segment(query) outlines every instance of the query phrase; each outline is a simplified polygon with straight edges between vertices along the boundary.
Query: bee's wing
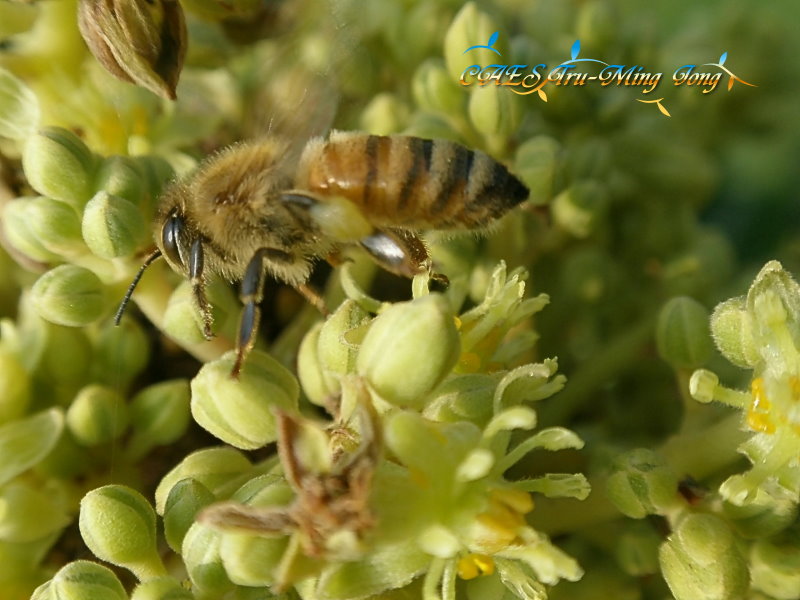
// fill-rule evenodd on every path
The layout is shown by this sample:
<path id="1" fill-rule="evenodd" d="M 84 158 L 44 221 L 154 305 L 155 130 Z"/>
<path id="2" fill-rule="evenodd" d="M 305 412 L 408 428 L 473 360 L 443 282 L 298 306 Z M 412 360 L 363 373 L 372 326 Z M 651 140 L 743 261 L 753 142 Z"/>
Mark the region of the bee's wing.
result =
<path id="1" fill-rule="evenodd" d="M 249 92 L 246 97 L 244 121 L 248 129 L 243 135 L 256 139 L 263 136 L 279 137 L 288 140 L 293 151 L 298 154 L 308 139 L 325 134 L 331 127 L 338 107 L 341 66 L 346 63 L 353 52 L 356 36 L 355 31 L 344 21 L 342 5 L 351 0 L 309 0 L 301 2 L 287 2 L 289 13 L 283 17 L 282 33 L 259 45 L 248 64 Z"/>

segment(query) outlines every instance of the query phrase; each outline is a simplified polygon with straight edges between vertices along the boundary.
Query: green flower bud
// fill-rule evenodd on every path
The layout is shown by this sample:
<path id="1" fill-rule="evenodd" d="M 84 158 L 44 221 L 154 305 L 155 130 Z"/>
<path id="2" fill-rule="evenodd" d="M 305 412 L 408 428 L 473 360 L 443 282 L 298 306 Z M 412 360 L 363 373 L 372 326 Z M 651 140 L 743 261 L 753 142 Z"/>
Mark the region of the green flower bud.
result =
<path id="1" fill-rule="evenodd" d="M 316 583 L 316 589 L 307 597 L 328 598 L 371 598 L 392 597 L 391 592 L 387 592 L 387 588 L 407 586 L 430 566 L 431 556 L 421 551 L 415 544 L 404 542 L 389 544 L 382 544 L 371 550 L 367 558 L 357 561 L 343 561 L 329 565 Z M 411 599 L 425 597 L 412 585 L 409 591 Z"/>
<path id="2" fill-rule="evenodd" d="M 184 344 L 197 344 L 205 341 L 202 316 L 199 311 L 188 280 L 180 284 L 170 297 L 164 315 L 164 329 L 169 336 Z M 215 331 L 226 331 L 233 315 L 238 319 L 241 307 L 227 283 L 220 279 L 213 277 L 206 289 L 207 295 L 211 309 Z"/>
<path id="3" fill-rule="evenodd" d="M 80 503 L 79 525 L 81 534 L 86 544 L 97 557 L 111 563 L 131 570 L 140 580 L 166 574 L 157 550 L 156 541 L 156 516 L 153 508 L 139 492 L 125 486 L 117 485 L 108 485 L 91 491 L 84 496 Z"/>
<path id="4" fill-rule="evenodd" d="M 800 587 L 800 548 L 794 543 L 777 544 L 764 540 L 758 540 L 752 547 L 750 554 L 750 573 L 753 588 L 761 591 L 778 600 L 793 600 L 797 598 Z"/>
<path id="5" fill-rule="evenodd" d="M 132 203 L 122 198 L 100 191 L 86 204 L 82 224 L 82 235 L 89 249 L 96 255 L 102 258 L 116 258 L 130 255 L 145 242 L 149 239 L 150 229 L 145 222 L 139 209 Z"/>
<path id="6" fill-rule="evenodd" d="M 190 454 L 161 480 L 155 492 L 156 512 L 163 515 L 168 495 L 173 486 L 183 479 L 192 478 L 206 486 L 216 497 L 224 498 L 230 495 L 241 484 L 240 477 L 250 472 L 252 466 L 249 460 L 239 451 L 229 447 L 218 447 L 200 450 Z"/>
<path id="7" fill-rule="evenodd" d="M 759 489 L 753 499 L 742 505 L 735 504 L 725 501 L 722 505 L 724 515 L 739 535 L 748 539 L 768 538 L 785 529 L 795 522 L 798 515 L 798 506 L 791 494 L 785 492 L 769 493 Z"/>
<path id="8" fill-rule="evenodd" d="M 81 387 L 86 384 L 92 367 L 93 354 L 90 341 L 83 329 L 46 323 L 46 346 L 34 373 L 35 377 L 41 378 L 48 383 L 50 392 L 54 394 L 53 400 L 65 405 L 71 402 Z M 69 360 L 64 360 L 65 352 L 69 354 Z"/>
<path id="9" fill-rule="evenodd" d="M 60 409 L 52 408 L 27 418 L 17 420 L 0 426 L 0 455 L 3 459 L 0 463 L 0 486 L 37 464 L 53 449 L 63 429 L 63 414 Z"/>
<path id="10" fill-rule="evenodd" d="M 30 402 L 31 396 L 31 384 L 29 375 L 15 355 L 3 349 L 0 349 L 0 425 L 10 422 L 24 415 Z"/>
<path id="11" fill-rule="evenodd" d="M 296 410 L 299 393 L 298 383 L 291 373 L 267 354 L 257 351 L 251 352 L 237 380 L 230 376 L 235 360 L 235 352 L 231 351 L 218 360 L 205 364 L 191 383 L 191 412 L 196 422 L 218 438 L 238 448 L 245 449 L 259 448 L 277 439 L 277 435 L 274 410 Z"/>
<path id="12" fill-rule="evenodd" d="M 15 543 L 33 542 L 52 534 L 56 534 L 70 523 L 70 518 L 52 495 L 36 489 L 26 483 L 18 482 L 11 482 L 0 491 L 0 540 Z"/>
<path id="13" fill-rule="evenodd" d="M 490 45 L 504 56 L 503 40 L 499 40 L 500 44 L 491 44 L 491 38 L 499 29 L 487 14 L 479 11 L 475 2 L 467 2 L 455 16 L 444 37 L 444 51 L 447 68 L 452 81 L 457 82 L 466 68 L 474 64 L 485 65 L 497 62 L 497 54 L 489 49 L 475 49 L 465 53 L 465 49 L 478 45 Z"/>
<path id="14" fill-rule="evenodd" d="M 42 584 L 35 589 L 31 595 L 30 600 L 54 600 L 54 592 L 52 588 L 52 581 L 48 579 L 48 581 Z"/>
<path id="15" fill-rule="evenodd" d="M 412 81 L 412 92 L 416 103 L 423 110 L 428 110 L 442 113 L 446 115 L 457 115 L 463 113 L 465 96 L 448 73 L 443 61 L 439 59 L 428 59 L 417 68 Z"/>
<path id="16" fill-rule="evenodd" d="M 572 235 L 578 238 L 586 238 L 597 228 L 600 220 L 605 213 L 607 202 L 607 196 L 603 187 L 594 181 L 584 181 L 575 184 L 562 192 L 554 199 L 552 207 L 553 217 L 557 224 Z"/>
<path id="17" fill-rule="evenodd" d="M 468 112 L 471 122 L 476 130 L 489 138 L 507 138 L 517 132 L 522 115 L 521 103 L 523 100 L 519 95 L 511 93 L 499 86 L 491 85 L 485 87 L 472 90 L 469 97 Z"/>
<path id="18" fill-rule="evenodd" d="M 188 530 L 193 523 L 200 510 L 213 503 L 216 499 L 213 493 L 205 486 L 194 478 L 187 478 L 179 481 L 170 489 L 166 502 L 163 519 L 164 523 L 164 533 L 168 544 L 175 552 L 180 553 L 184 538 Z"/>
<path id="19" fill-rule="evenodd" d="M 189 386 L 187 380 L 179 379 L 152 385 L 139 392 L 132 400 L 130 405 L 131 423 L 133 431 L 127 450 L 128 457 L 133 460 L 137 460 L 155 446 L 171 444 L 185 433 L 190 421 L 189 398 Z"/>
<path id="20" fill-rule="evenodd" d="M 189 281 L 184 281 L 175 290 L 169 298 L 164 314 L 163 328 L 166 333 L 174 339 L 183 344 L 196 344 L 205 341 L 203 330 L 202 318 L 199 313 Z M 212 303 L 212 315 L 214 315 L 214 322 L 218 322 L 214 314 L 214 307 Z"/>
<path id="21" fill-rule="evenodd" d="M 606 494 L 615 506 L 625 515 L 637 519 L 643 518 L 649 514 L 663 514 L 677 503 L 677 477 L 658 455 L 648 449 L 638 449 L 627 453 L 620 458 L 616 471 L 609 476 L 606 486 Z"/>
<path id="22" fill-rule="evenodd" d="M 145 88 L 164 98 L 175 100 L 175 91 L 183 64 L 187 43 L 187 32 L 181 5 L 175 0 L 136 0 L 132 1 L 114 0 L 81 0 L 79 4 L 78 22 L 81 33 L 94 56 L 112 75 Z"/>
<path id="23" fill-rule="evenodd" d="M 133 591 L 129 600 L 195 600 L 195 597 L 190 590 L 183 586 L 179 580 L 173 577 L 166 576 L 147 580 L 139 584 Z"/>
<path id="24" fill-rule="evenodd" d="M 9 138 L 15 140 L 23 140 L 34 134 L 41 118 L 40 105 L 37 97 L 26 84 L 4 68 L 0 68 L 0 137 Z"/>
<path id="25" fill-rule="evenodd" d="M 94 600 L 127 600 L 127 595 L 122 584 L 114 573 L 106 567 L 90 561 L 78 560 L 70 563 L 60 569 L 50 582 L 49 593 L 47 597 L 60 600 L 85 600 L 90 598 Z"/>
<path id="26" fill-rule="evenodd" d="M 93 362 L 95 378 L 108 385 L 124 387 L 143 370 L 149 359 L 150 346 L 146 334 L 140 325 L 133 319 L 124 318 L 118 327 L 109 322 L 100 333 L 96 346 L 95 358 Z"/>
<path id="27" fill-rule="evenodd" d="M 431 294 L 411 301 L 393 305 L 374 320 L 360 348 L 357 361 L 358 373 L 366 377 L 372 387 L 384 400 L 400 407 L 422 408 L 429 394 L 452 370 L 458 360 L 460 352 L 460 339 L 455 323 L 453 312 L 445 297 L 439 294 Z"/>
<path id="28" fill-rule="evenodd" d="M 335 395 L 338 391 L 338 387 L 329 387 L 319 358 L 318 347 L 321 330 L 324 322 L 318 322 L 305 334 L 298 350 L 297 369 L 299 382 L 307 398 L 315 405 L 324 406 L 326 401 Z"/>
<path id="29" fill-rule="evenodd" d="M 688 369 L 698 367 L 709 359 L 713 349 L 708 327 L 708 311 L 699 302 L 687 297 L 679 297 L 670 299 L 660 310 L 656 327 L 656 342 L 659 355 L 673 367 Z"/>
<path id="30" fill-rule="evenodd" d="M 131 157 L 114 155 L 104 159 L 98 167 L 94 182 L 94 190 L 103 191 L 112 196 L 124 199 L 138 207 L 142 206 L 147 190 L 148 182 L 143 168 L 138 161 Z"/>
<path id="31" fill-rule="evenodd" d="M 66 420 L 69 430 L 80 444 L 87 446 L 94 446 L 112 441 L 120 436 L 126 428 L 128 423 L 128 408 L 122 396 L 112 389 L 98 385 L 89 385 L 81 390 L 67 411 Z"/>
<path id="32" fill-rule="evenodd" d="M 33 285 L 31 301 L 41 317 L 53 323 L 71 327 L 80 327 L 90 324 L 103 316 L 106 306 L 106 298 L 104 286 L 98 277 L 92 272 L 84 268 L 73 265 L 60 265 L 42 275 Z"/>
<path id="33" fill-rule="evenodd" d="M 349 299 L 344 301 L 330 317 L 324 322 L 320 331 L 317 347 L 318 356 L 324 379 L 328 388 L 338 391 L 340 387 L 339 382 L 340 377 L 353 372 L 355 368 L 358 351 L 357 343 L 362 340 L 365 329 L 370 320 L 368 314 L 356 301 Z"/>
<path id="34" fill-rule="evenodd" d="M 407 127 L 403 131 L 404 134 L 428 139 L 442 139 L 460 142 L 460 137 L 451 124 L 443 115 L 422 111 L 417 111 L 412 116 Z"/>
<path id="35" fill-rule="evenodd" d="M 735 600 L 745 596 L 749 582 L 747 563 L 739 552 L 734 536 L 722 520 L 712 514 L 690 514 L 677 524 L 672 534 L 660 548 L 659 555 L 662 573 L 676 600 Z"/>
<path id="36" fill-rule="evenodd" d="M 752 317 L 746 309 L 745 297 L 739 297 L 728 300 L 717 305 L 713 312 L 710 321 L 711 330 L 716 346 L 726 359 L 732 363 L 743 368 L 751 368 L 757 364 L 760 359 L 753 335 Z"/>
<path id="37" fill-rule="evenodd" d="M 55 252 L 48 249 L 43 243 L 33 226 L 33 222 L 30 215 L 32 206 L 33 198 L 19 198 L 8 202 L 3 209 L 1 223 L 4 235 L 13 249 L 35 261 L 47 263 L 61 260 L 60 256 Z"/>
<path id="38" fill-rule="evenodd" d="M 767 263 L 757 275 L 747 294 L 747 307 L 752 313 L 756 320 L 754 335 L 764 335 L 771 326 L 788 321 L 796 325 L 800 319 L 800 286 L 782 266 L 779 262 L 774 260 Z"/>
<path id="39" fill-rule="evenodd" d="M 62 256 L 79 255 L 86 251 L 80 232 L 80 222 L 74 209 L 64 202 L 42 197 L 18 199 L 10 202 L 5 208 L 4 217 L 8 222 L 5 227 L 5 232 L 13 246 L 30 257 L 39 260 L 50 261 Z"/>
<path id="40" fill-rule="evenodd" d="M 376 94 L 361 113 L 361 128 L 370 133 L 377 135 L 388 135 L 402 130 L 408 120 L 409 108 L 393 94 L 385 93 Z"/>
<path id="41" fill-rule="evenodd" d="M 239 488 L 231 497 L 233 501 L 255 506 L 271 507 L 288 505 L 295 497 L 295 493 L 284 477 L 270 473 L 252 478 Z"/>
<path id="42" fill-rule="evenodd" d="M 90 189 L 91 178 L 94 168 L 95 158 L 83 141 L 70 131 L 55 127 L 48 127 L 41 130 L 27 140 L 22 157 L 23 166 L 26 177 L 31 186 L 42 195 L 66 202 L 80 210 L 91 194 Z"/>
<path id="43" fill-rule="evenodd" d="M 552 137 L 540 135 L 529 139 L 517 149 L 514 162 L 514 173 L 520 177 L 530 190 L 530 201 L 535 204 L 543 204 L 549 201 L 554 195 L 561 150 L 560 144 Z"/>
<path id="44" fill-rule="evenodd" d="M 187 571 L 193 585 L 206 597 L 221 597 L 233 587 L 233 583 L 228 578 L 219 553 L 222 534 L 196 521 L 189 529 L 184 538 L 181 553 Z"/>
<path id="45" fill-rule="evenodd" d="M 244 586 L 269 586 L 276 582 L 276 570 L 287 548 L 289 541 L 288 537 L 267 538 L 249 534 L 233 532 L 225 532 L 222 536 L 219 550 L 221 559 L 228 576 L 233 583 Z"/>

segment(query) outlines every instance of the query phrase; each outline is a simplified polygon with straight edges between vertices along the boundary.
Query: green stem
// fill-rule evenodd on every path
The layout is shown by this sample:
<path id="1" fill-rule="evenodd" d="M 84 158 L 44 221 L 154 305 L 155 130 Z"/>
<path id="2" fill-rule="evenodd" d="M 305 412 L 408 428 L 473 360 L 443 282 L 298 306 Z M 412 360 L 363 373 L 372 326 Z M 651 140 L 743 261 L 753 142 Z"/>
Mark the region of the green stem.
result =
<path id="1" fill-rule="evenodd" d="M 698 480 L 713 474 L 741 458 L 737 450 L 738 446 L 748 438 L 749 433 L 741 431 L 741 414 L 737 411 L 714 423 L 682 431 L 669 439 L 660 449 L 660 453 L 679 476 L 687 474 Z"/>

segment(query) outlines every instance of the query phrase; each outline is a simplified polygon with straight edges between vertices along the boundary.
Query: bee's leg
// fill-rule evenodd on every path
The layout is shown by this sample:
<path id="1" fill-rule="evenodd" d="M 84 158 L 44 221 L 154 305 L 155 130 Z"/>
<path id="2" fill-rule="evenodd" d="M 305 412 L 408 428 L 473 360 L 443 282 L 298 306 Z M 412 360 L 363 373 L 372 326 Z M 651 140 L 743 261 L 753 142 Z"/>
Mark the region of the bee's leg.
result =
<path id="1" fill-rule="evenodd" d="M 192 290 L 203 320 L 203 334 L 206 339 L 211 339 L 213 336 L 212 328 L 213 320 L 211 309 L 205 294 L 204 269 L 204 256 L 202 243 L 200 239 L 196 239 L 191 245 L 189 259 L 189 273 Z"/>
<path id="2" fill-rule="evenodd" d="M 324 316 L 326 317 L 330 314 L 323 298 L 316 289 L 304 283 L 293 286 L 296 291 L 302 295 L 305 300 L 315 307 Z"/>
<path id="3" fill-rule="evenodd" d="M 424 242 L 412 231 L 397 229 L 389 230 L 377 230 L 372 234 L 360 240 L 360 245 L 366 250 L 379 266 L 392 273 L 411 278 L 418 274 L 427 272 L 432 281 L 447 288 L 449 281 L 445 275 L 432 271 L 432 263 Z"/>
<path id="4" fill-rule="evenodd" d="M 236 359 L 231 373 L 232 377 L 237 378 L 244 360 L 254 345 L 258 330 L 261 314 L 260 304 L 263 298 L 263 292 L 266 274 L 263 260 L 276 251 L 268 248 L 261 248 L 254 253 L 246 268 L 245 274 L 241 282 L 240 293 L 240 299 L 243 304 L 236 344 Z"/>

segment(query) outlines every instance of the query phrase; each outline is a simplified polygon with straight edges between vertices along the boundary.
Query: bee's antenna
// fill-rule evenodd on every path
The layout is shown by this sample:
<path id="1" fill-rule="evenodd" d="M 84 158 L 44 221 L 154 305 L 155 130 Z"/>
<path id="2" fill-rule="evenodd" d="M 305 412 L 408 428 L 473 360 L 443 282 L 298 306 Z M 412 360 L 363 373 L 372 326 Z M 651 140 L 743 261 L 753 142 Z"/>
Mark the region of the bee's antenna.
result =
<path id="1" fill-rule="evenodd" d="M 115 315 L 114 320 L 115 326 L 119 326 L 123 314 L 130 299 L 146 268 L 162 255 L 160 250 L 157 249 L 147 257 L 129 286 L 123 299 Z"/>

